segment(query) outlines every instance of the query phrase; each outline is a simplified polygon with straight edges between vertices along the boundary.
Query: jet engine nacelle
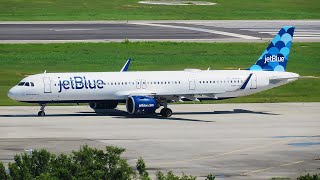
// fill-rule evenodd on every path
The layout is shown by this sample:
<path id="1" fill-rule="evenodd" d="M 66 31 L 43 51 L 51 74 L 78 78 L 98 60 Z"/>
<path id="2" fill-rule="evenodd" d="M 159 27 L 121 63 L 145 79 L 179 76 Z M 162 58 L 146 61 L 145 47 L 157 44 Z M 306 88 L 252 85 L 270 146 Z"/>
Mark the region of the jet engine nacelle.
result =
<path id="1" fill-rule="evenodd" d="M 117 101 L 109 101 L 111 102 L 107 101 L 109 102 L 98 103 L 92 102 L 94 103 L 89 103 L 89 105 L 92 109 L 96 110 L 97 109 L 113 109 L 117 107 L 118 103 Z"/>
<path id="2" fill-rule="evenodd" d="M 126 101 L 126 105 L 127 111 L 129 114 L 149 114 L 154 113 L 157 108 L 159 107 L 157 101 L 154 97 L 142 96 L 129 96 Z"/>

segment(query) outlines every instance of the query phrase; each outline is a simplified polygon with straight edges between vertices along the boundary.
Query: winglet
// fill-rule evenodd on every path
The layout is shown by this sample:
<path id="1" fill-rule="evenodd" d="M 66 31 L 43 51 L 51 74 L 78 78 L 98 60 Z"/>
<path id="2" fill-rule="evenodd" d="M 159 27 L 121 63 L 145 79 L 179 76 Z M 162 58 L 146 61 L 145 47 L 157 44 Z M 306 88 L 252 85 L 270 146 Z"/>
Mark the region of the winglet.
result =
<path id="1" fill-rule="evenodd" d="M 124 72 L 128 71 L 131 60 L 130 58 L 129 58 L 124 65 L 120 71 L 120 72 Z"/>
<path id="2" fill-rule="evenodd" d="M 242 85 L 239 89 L 240 90 L 241 90 L 245 89 L 252 76 L 252 73 L 251 73 Z"/>

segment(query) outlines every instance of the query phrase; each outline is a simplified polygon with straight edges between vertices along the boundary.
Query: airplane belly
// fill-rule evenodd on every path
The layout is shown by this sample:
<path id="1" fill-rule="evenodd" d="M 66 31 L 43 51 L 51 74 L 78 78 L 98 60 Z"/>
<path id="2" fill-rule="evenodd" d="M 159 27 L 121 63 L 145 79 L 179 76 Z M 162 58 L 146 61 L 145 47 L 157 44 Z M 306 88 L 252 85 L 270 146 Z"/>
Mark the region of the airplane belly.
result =
<path id="1" fill-rule="evenodd" d="M 105 91 L 99 90 L 73 90 L 75 91 L 70 90 L 69 92 L 57 93 L 57 99 L 58 101 L 65 100 L 104 100 L 109 99 L 111 98 L 111 94 Z"/>

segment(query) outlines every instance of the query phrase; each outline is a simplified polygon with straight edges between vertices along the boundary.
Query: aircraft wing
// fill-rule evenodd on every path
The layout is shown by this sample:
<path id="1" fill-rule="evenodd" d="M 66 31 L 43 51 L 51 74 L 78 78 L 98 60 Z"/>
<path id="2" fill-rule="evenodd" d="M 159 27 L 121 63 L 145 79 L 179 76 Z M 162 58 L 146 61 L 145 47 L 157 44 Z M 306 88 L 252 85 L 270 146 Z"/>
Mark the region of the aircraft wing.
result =
<path id="1" fill-rule="evenodd" d="M 130 96 L 148 96 L 155 97 L 161 99 L 165 99 L 169 101 L 178 102 L 182 102 L 186 100 L 197 101 L 201 101 L 198 99 L 204 99 L 202 98 L 209 99 L 218 99 L 217 95 L 224 92 L 217 93 L 213 94 L 195 94 L 164 94 L 158 93 L 154 91 L 138 89 L 134 91 L 119 91 L 116 93 L 114 94 L 120 97 L 126 97 L 126 98 Z"/>
<path id="2" fill-rule="evenodd" d="M 147 90 L 138 90 L 134 91 L 119 91 L 114 94 L 117 96 L 122 96 L 126 97 L 131 96 L 156 96 L 156 92 Z"/>

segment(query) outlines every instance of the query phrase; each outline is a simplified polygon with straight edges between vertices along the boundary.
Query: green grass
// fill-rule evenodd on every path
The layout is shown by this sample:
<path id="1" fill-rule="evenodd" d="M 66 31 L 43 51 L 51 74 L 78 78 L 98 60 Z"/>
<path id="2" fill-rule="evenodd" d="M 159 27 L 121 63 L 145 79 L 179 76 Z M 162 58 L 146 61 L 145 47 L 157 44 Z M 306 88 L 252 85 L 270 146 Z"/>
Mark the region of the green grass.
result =
<path id="1" fill-rule="evenodd" d="M 130 66 L 130 71 L 159 70 L 182 70 L 185 68 L 218 69 L 230 69 L 247 68 L 255 62 L 268 44 L 262 43 L 185 43 L 163 42 L 142 42 L 138 43 L 78 43 L 56 44 L 0 44 L 0 105 L 22 105 L 9 99 L 6 94 L 10 87 L 15 85 L 28 74 L 42 73 L 45 69 L 48 72 L 62 72 L 119 71 L 128 57 L 135 59 Z M 320 79 L 302 79 L 292 83 L 267 91 L 250 96 L 223 101 L 222 102 L 313 102 L 320 102 Z M 288 71 L 295 72 L 303 76 L 320 76 L 320 43 L 294 43 L 292 49 L 288 66 Z"/>
<path id="2" fill-rule="evenodd" d="M 207 1 L 219 3 L 213 6 L 197 6 L 193 5 L 187 6 L 177 6 L 155 5 L 138 4 L 138 0 L 93 0 L 89 1 L 85 0 L 1 0 L 0 11 L 0 21 L 6 21 L 29 20 L 113 20 L 165 20 L 172 19 L 186 20 L 195 19 L 199 20 L 242 19 L 320 19 L 320 0 L 256 0 L 207 0 Z"/>

